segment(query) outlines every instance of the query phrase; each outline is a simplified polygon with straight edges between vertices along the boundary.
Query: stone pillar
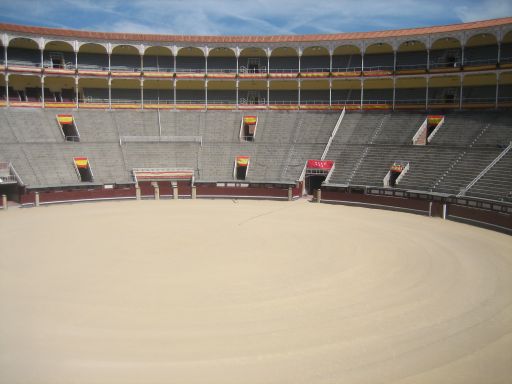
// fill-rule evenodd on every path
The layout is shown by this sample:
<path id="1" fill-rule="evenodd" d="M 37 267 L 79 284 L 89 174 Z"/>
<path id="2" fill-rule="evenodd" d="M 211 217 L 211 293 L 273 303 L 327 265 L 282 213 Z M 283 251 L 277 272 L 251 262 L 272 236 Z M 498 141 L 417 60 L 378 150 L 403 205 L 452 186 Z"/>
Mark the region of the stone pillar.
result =
<path id="1" fill-rule="evenodd" d="M 35 192 L 35 206 L 38 207 L 40 206 L 40 199 L 39 192 Z"/>
<path id="2" fill-rule="evenodd" d="M 192 197 L 191 195 L 192 199 L 196 199 L 197 195 L 197 193 L 196 186 L 192 186 L 192 193 L 191 191 Z"/>
<path id="3" fill-rule="evenodd" d="M 316 192 L 317 192 L 316 195 L 316 202 L 319 203 L 321 202 L 321 189 L 317 189 Z"/>
<path id="4" fill-rule="evenodd" d="M 2 195 L 2 206 L 4 210 L 7 210 L 8 206 L 7 205 L 7 197 L 6 195 Z"/>
<path id="5" fill-rule="evenodd" d="M 290 187 L 288 187 L 288 201 L 292 201 L 293 199 L 293 189 L 290 185 Z"/>
<path id="6" fill-rule="evenodd" d="M 137 185 L 135 187 L 136 200 L 141 200 L 141 192 L 140 187 L 141 186 Z"/>
<path id="7" fill-rule="evenodd" d="M 157 182 L 153 182 L 155 183 L 152 183 L 154 188 L 154 196 L 155 200 L 159 200 L 160 198 L 159 187 Z"/>
<path id="8" fill-rule="evenodd" d="M 177 200 L 179 196 L 178 195 L 178 186 L 177 182 L 172 182 L 173 195 L 173 199 L 176 200 Z"/>
<path id="9" fill-rule="evenodd" d="M 442 216 L 443 214 L 443 219 L 446 219 L 447 217 L 447 205 L 445 202 L 443 205 L 443 209 Z"/>

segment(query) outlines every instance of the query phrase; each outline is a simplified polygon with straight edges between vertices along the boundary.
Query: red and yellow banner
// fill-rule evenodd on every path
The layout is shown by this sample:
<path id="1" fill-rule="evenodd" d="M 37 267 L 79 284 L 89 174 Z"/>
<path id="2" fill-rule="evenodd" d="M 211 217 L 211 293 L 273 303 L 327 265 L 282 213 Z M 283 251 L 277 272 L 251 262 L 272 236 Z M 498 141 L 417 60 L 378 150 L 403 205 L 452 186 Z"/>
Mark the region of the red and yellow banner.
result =
<path id="1" fill-rule="evenodd" d="M 247 156 L 239 156 L 236 158 L 237 166 L 243 167 L 247 167 L 249 163 L 249 159 L 251 159 Z"/>
<path id="2" fill-rule="evenodd" d="M 404 167 L 400 164 L 393 164 L 390 169 L 393 172 L 402 172 Z"/>
<path id="3" fill-rule="evenodd" d="M 84 157 L 75 157 L 74 160 L 76 167 L 80 169 L 88 168 L 89 164 L 88 162 L 88 158 Z"/>
<path id="4" fill-rule="evenodd" d="M 57 117 L 58 122 L 62 125 L 65 124 L 72 124 L 74 121 L 73 116 L 69 114 L 61 114 L 57 115 Z"/>
<path id="5" fill-rule="evenodd" d="M 244 124 L 248 125 L 252 125 L 256 124 L 257 120 L 257 117 L 255 116 L 244 116 L 243 120 Z"/>
<path id="6" fill-rule="evenodd" d="M 439 124 L 439 122 L 445 117 L 441 115 L 430 115 L 428 116 L 427 117 L 427 121 L 429 125 L 435 125 Z"/>
<path id="7" fill-rule="evenodd" d="M 311 160 L 311 159 L 307 161 L 307 168 L 310 169 L 316 169 L 329 170 L 333 167 L 334 163 L 334 161 L 330 160 Z"/>

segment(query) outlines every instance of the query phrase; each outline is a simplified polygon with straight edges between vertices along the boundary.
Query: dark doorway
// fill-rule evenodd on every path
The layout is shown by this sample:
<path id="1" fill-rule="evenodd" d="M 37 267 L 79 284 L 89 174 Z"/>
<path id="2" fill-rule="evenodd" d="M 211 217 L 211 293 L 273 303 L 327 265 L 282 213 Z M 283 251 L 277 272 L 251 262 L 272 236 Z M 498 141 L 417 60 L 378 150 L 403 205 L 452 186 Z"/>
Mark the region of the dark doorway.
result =
<path id="1" fill-rule="evenodd" d="M 400 176 L 401 172 L 391 171 L 389 179 L 389 186 L 391 187 L 395 187 L 397 178 Z"/>
<path id="2" fill-rule="evenodd" d="M 236 180 L 245 180 L 246 178 L 247 170 L 247 166 L 238 166 L 237 164 L 236 173 Z"/>
<path id="3" fill-rule="evenodd" d="M 20 187 L 16 184 L 3 184 L 5 185 L 0 184 L 0 200 L 2 196 L 2 195 L 6 195 L 8 201 L 12 201 L 19 202 L 20 191 Z"/>
<path id="4" fill-rule="evenodd" d="M 305 180 L 305 184 L 306 190 L 308 195 L 313 195 L 316 189 L 320 189 L 321 185 L 325 180 L 326 179 L 326 175 L 307 175 Z"/>
<path id="5" fill-rule="evenodd" d="M 253 141 L 254 139 L 254 125 L 244 124 L 243 129 L 243 139 L 246 141 Z"/>
<path id="6" fill-rule="evenodd" d="M 77 168 L 80 176 L 80 181 L 83 182 L 92 182 L 93 180 L 93 176 L 91 171 L 89 167 L 85 167 L 87 168 Z"/>

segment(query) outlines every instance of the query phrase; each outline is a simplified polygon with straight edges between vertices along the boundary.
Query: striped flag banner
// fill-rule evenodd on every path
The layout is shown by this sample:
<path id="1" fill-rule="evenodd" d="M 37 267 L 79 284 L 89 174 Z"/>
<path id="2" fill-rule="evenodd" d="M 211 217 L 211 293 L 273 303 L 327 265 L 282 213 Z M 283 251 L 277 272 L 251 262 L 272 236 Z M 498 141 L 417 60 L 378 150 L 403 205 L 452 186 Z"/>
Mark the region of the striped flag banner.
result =
<path id="1" fill-rule="evenodd" d="M 57 115 L 57 117 L 58 122 L 62 125 L 65 124 L 72 124 L 74 121 L 73 116 L 68 114 L 61 114 Z"/>
<path id="2" fill-rule="evenodd" d="M 257 117 L 255 116 L 244 116 L 243 120 L 244 124 L 248 125 L 252 125 L 256 124 L 257 120 Z"/>
<path id="3" fill-rule="evenodd" d="M 251 159 L 247 156 L 238 156 L 236 160 L 237 162 L 237 166 L 243 167 L 247 167 L 249 163 L 249 159 Z"/>
<path id="4" fill-rule="evenodd" d="M 74 160 L 76 167 L 81 169 L 88 168 L 88 158 L 86 157 L 75 157 Z"/>

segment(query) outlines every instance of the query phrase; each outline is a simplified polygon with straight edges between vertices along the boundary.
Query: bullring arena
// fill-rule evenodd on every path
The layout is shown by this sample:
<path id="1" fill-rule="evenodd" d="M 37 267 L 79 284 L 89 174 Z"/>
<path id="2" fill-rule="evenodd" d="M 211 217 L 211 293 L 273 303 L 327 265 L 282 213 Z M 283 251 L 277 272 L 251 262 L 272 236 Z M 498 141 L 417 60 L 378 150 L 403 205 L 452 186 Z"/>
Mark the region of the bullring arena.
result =
<path id="1" fill-rule="evenodd" d="M 2 356 L 0 363 L 2 382 L 45 383 L 61 382 L 64 376 L 76 383 L 159 383 L 176 382 L 199 383 L 433 383 L 508 383 L 512 374 L 512 243 L 507 235 L 466 225 L 403 213 L 310 203 L 306 199 L 290 202 L 234 200 L 165 200 L 65 205 L 36 209 L 11 210 L 2 215 L 0 301 L 2 305 Z"/>
<path id="2" fill-rule="evenodd" d="M 375 32 L 280 36 L 195 36 L 110 33 L 0 24 L 0 188 L 0 384 L 225 383 L 511 383 L 512 368 L 512 17 L 459 24 Z"/>

